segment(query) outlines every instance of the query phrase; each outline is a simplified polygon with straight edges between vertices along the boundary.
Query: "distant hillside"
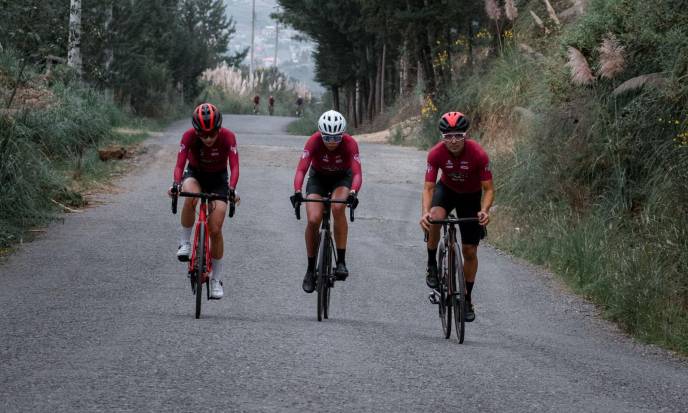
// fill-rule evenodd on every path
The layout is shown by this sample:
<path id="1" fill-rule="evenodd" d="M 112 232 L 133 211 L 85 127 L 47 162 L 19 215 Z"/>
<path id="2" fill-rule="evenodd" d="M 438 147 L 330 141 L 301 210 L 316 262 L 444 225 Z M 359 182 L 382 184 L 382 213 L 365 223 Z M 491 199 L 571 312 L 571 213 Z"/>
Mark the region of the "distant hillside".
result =
<path id="1" fill-rule="evenodd" d="M 313 64 L 311 55 L 314 45 L 309 42 L 296 41 L 291 38 L 297 33 L 291 29 L 280 27 L 279 36 L 279 45 L 278 64 L 281 71 L 293 78 L 303 82 L 316 94 L 321 93 L 322 87 L 313 80 Z M 273 65 L 275 49 L 275 21 L 270 18 L 270 14 L 277 10 L 277 3 L 273 0 L 256 0 L 255 56 L 256 67 L 268 67 Z M 251 35 L 251 14 L 252 0 L 225 0 L 228 15 L 232 16 L 236 24 L 236 32 L 230 44 L 230 52 L 241 50 L 250 45 Z M 249 63 L 247 56 L 245 64 Z"/>

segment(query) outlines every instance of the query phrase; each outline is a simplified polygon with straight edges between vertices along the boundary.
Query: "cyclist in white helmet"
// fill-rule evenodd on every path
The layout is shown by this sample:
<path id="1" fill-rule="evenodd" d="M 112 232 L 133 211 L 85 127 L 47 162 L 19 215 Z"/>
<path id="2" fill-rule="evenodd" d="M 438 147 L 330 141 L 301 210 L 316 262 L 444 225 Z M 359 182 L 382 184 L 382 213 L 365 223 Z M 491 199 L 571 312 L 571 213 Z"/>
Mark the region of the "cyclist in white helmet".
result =
<path id="1" fill-rule="evenodd" d="M 318 122 L 318 130 L 307 141 L 295 174 L 294 183 L 295 194 L 291 197 L 292 203 L 303 200 L 301 191 L 304 179 L 308 171 L 308 181 L 306 187 L 306 197 L 310 199 L 321 199 L 331 193 L 333 199 L 348 199 L 354 209 L 358 203 L 357 195 L 362 183 L 362 173 L 358 145 L 354 138 L 345 132 L 347 123 L 343 115 L 331 109 L 321 115 Z M 308 221 L 305 233 L 305 237 L 308 265 L 302 286 L 305 292 L 312 293 L 315 288 L 315 267 L 318 239 L 318 233 L 324 206 L 320 203 L 305 203 Z M 334 235 L 337 252 L 336 277 L 342 281 L 349 276 L 345 261 L 348 226 L 346 219 L 345 204 L 332 204 L 331 210 L 334 221 Z"/>

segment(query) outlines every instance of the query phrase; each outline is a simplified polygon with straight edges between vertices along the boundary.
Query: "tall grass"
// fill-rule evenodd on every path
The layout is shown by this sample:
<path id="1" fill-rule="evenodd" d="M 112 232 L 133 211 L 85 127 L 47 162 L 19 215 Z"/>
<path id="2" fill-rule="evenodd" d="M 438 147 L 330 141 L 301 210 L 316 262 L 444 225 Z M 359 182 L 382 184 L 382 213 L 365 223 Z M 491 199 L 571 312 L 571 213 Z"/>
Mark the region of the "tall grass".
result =
<path id="1" fill-rule="evenodd" d="M 491 241 L 498 246 L 550 268 L 564 277 L 572 287 L 600 305 L 604 314 L 638 337 L 688 354 L 688 112 L 688 13 L 678 12 L 674 4 L 592 0 L 588 12 L 579 22 L 546 39 L 525 39 L 538 46 L 544 57 L 533 59 L 510 49 L 455 85 L 452 91 L 436 101 L 436 115 L 452 109 L 466 112 L 473 123 L 471 133 L 489 148 L 498 195 Z M 589 87 L 572 84 L 566 65 L 566 50 L 574 46 L 600 75 Z M 648 73 L 661 74 L 663 80 L 618 95 L 611 92 L 626 80 Z M 427 116 L 422 133 L 428 146 L 437 140 L 437 116 Z M 658 50 L 652 54 L 641 53 L 647 49 Z M 614 38 L 613 46 L 604 42 Z M 539 30 L 533 36 L 543 36 Z"/>
<path id="2" fill-rule="evenodd" d="M 130 118 L 114 105 L 105 95 L 85 86 L 74 84 L 66 85 L 58 81 L 50 87 L 38 81 L 39 77 L 29 67 L 22 88 L 29 90 L 42 90 L 43 101 L 30 103 L 17 100 L 9 112 L 0 113 L 0 190 L 0 248 L 8 247 L 23 238 L 28 228 L 48 222 L 55 217 L 55 212 L 66 206 L 81 206 L 84 201 L 76 189 L 75 181 L 102 171 L 108 167 L 95 160 L 97 146 L 117 139 L 111 127 L 130 124 Z M 16 82 L 13 71 L 16 66 L 16 58 L 9 53 L 0 53 L 0 75 L 4 80 L 0 85 L 4 98 L 8 95 L 8 91 Z"/>

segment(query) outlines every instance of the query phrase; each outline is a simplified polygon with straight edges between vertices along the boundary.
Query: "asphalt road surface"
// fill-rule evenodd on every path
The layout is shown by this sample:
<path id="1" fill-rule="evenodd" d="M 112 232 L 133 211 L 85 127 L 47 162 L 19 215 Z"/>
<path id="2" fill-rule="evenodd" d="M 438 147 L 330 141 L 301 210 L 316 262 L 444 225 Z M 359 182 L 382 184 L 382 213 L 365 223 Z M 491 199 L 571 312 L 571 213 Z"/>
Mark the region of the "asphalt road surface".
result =
<path id="1" fill-rule="evenodd" d="M 351 276 L 334 288 L 329 321 L 316 321 L 316 296 L 300 290 L 306 263 L 303 239 L 304 221 L 296 221 L 288 201 L 294 172 L 305 137 L 289 137 L 284 130 L 290 118 L 226 116 L 226 125 L 237 132 L 241 164 L 238 191 L 243 199 L 235 217 L 225 223 L 225 299 L 204 303 L 202 319 L 194 319 L 194 302 L 185 273 L 185 265 L 176 261 L 179 216 L 172 216 L 166 190 L 170 183 L 178 142 L 189 121 L 175 123 L 164 134 L 146 141 L 148 150 L 111 193 L 98 196 L 98 206 L 67 215 L 34 241 L 0 263 L 0 412 L 31 411 L 343 411 L 397 412 L 402 411 L 562 411 L 627 412 L 688 411 L 688 363 L 661 350 L 636 343 L 599 318 L 592 306 L 565 291 L 554 279 L 487 246 L 479 248 L 480 268 L 474 294 L 477 320 L 467 326 L 466 343 L 443 339 L 436 307 L 427 302 L 428 290 L 423 279 L 426 255 L 418 221 L 425 153 L 413 149 L 361 143 L 364 179 L 356 221 L 350 225 L 347 259 Z"/>

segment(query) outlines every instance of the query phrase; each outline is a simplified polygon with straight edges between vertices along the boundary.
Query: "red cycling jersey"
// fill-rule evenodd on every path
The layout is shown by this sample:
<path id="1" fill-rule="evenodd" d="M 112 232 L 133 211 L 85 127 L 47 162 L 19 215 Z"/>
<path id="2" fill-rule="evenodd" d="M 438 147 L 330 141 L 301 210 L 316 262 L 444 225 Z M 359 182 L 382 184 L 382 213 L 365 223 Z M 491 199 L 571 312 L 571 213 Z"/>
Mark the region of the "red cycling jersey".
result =
<path id="1" fill-rule="evenodd" d="M 436 183 L 438 171 L 442 170 L 441 182 L 454 192 L 461 193 L 466 193 L 477 192 L 481 190 L 481 181 L 487 181 L 492 180 L 492 174 L 489 167 L 489 159 L 483 148 L 476 141 L 466 138 L 464 147 L 459 156 L 452 155 L 443 142 L 440 142 L 429 151 L 427 159 L 427 166 L 425 178 L 426 182 Z"/>
<path id="2" fill-rule="evenodd" d="M 294 182 L 294 187 L 295 191 L 301 191 L 304 179 L 310 165 L 316 172 L 328 175 L 340 173 L 351 169 L 353 174 L 352 183 L 352 190 L 359 191 L 362 184 L 362 173 L 358 145 L 354 138 L 348 134 L 344 134 L 342 140 L 335 150 L 329 151 L 323 141 L 320 132 L 315 132 L 308 140 L 305 145 L 301 159 L 297 167 Z"/>
<path id="3" fill-rule="evenodd" d="M 227 169 L 227 160 L 229 163 L 231 176 L 229 186 L 235 188 L 239 178 L 239 158 L 238 154 L 235 134 L 226 128 L 220 128 L 216 139 L 213 145 L 209 147 L 202 143 L 195 129 L 191 128 L 184 133 L 181 142 L 174 174 L 174 182 L 180 183 L 188 159 L 189 166 L 196 168 L 203 172 L 221 172 Z"/>

